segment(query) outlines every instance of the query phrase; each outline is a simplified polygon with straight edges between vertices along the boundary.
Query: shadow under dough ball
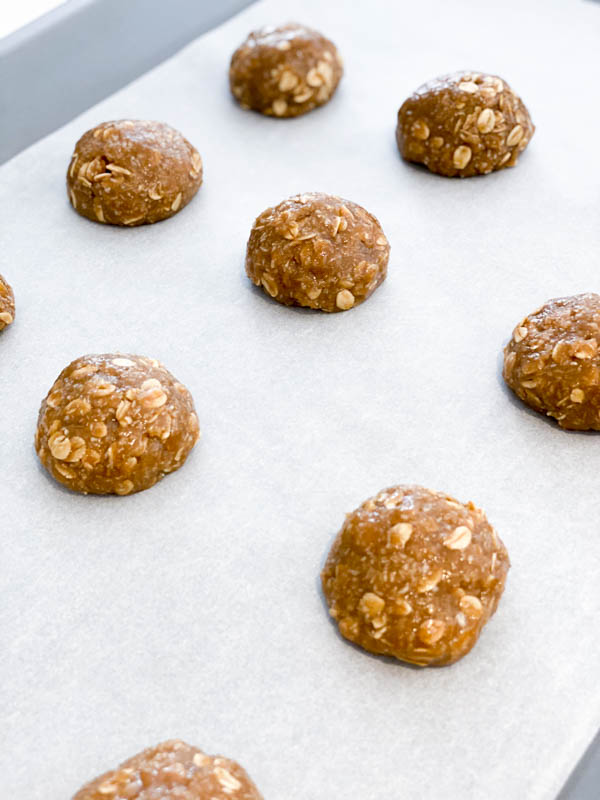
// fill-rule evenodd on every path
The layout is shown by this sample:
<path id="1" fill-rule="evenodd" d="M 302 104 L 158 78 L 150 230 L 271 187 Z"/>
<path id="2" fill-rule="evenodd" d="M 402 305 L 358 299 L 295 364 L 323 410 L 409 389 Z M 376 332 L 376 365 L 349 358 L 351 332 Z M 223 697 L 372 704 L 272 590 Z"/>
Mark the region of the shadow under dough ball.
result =
<path id="1" fill-rule="evenodd" d="M 250 33 L 246 40 L 232 55 L 229 73 L 231 91 L 242 107 L 278 117 L 296 117 L 326 103 L 334 93 L 343 73 L 342 61 L 333 42 L 314 30 L 297 24 L 289 24 L 279 27 L 268 26 Z"/>
<path id="2" fill-rule="evenodd" d="M 594 292 L 550 300 L 519 323 L 505 348 L 503 375 L 507 384 L 521 400 L 533 409 L 556 419 L 561 428 L 575 430 L 600 430 L 600 296 Z"/>
<path id="3" fill-rule="evenodd" d="M 390 656 L 419 666 L 451 664 L 466 655 L 476 642 L 484 625 L 495 611 L 503 591 L 510 564 L 506 549 L 482 511 L 471 503 L 463 504 L 446 495 L 417 486 L 400 485 L 383 491 L 349 514 L 332 547 L 322 573 L 322 585 L 329 610 L 344 637 L 371 652 Z"/>
<path id="4" fill-rule="evenodd" d="M 14 321 L 15 315 L 15 306 L 13 290 L 3 277 L 4 276 L 0 275 L 0 332 Z"/>
<path id="5" fill-rule="evenodd" d="M 210 756 L 180 740 L 171 740 L 145 750 L 129 759 L 113 770 L 105 773 L 81 788 L 72 800 L 167 800 L 262 800 L 262 796 L 244 769 L 236 762 L 221 756 Z"/>
<path id="6" fill-rule="evenodd" d="M 306 193 L 296 195 L 265 211 L 255 220 L 247 245 L 246 271 L 249 278 L 280 303 L 303 306 L 330 312 L 345 311 L 367 299 L 386 277 L 390 246 L 377 219 L 359 205 L 341 198 L 320 193 Z"/>
<path id="7" fill-rule="evenodd" d="M 188 390 L 158 361 L 136 355 L 105 354 L 84 356 L 74 361 L 61 372 L 41 406 L 35 440 L 35 447 L 42 464 L 55 479 L 70 489 L 83 493 L 126 495 L 149 488 L 169 473 L 181 467 L 199 437 L 199 426 L 192 398 Z"/>
<path id="8" fill-rule="evenodd" d="M 172 216 L 188 204 L 197 192 L 202 182 L 202 160 L 196 149 L 176 130 L 162 122 L 139 120 L 120 120 L 103 123 L 88 131 L 77 142 L 67 173 L 67 185 L 70 202 L 75 210 L 83 216 L 97 222 L 121 226 L 136 226 L 158 222 Z"/>
<path id="9" fill-rule="evenodd" d="M 440 175 L 466 177 L 490 172 L 515 165 L 519 155 L 525 148 L 533 135 L 535 128 L 525 105 L 504 80 L 496 76 L 470 71 L 462 71 L 440 77 L 419 87 L 403 104 L 398 113 L 396 134 L 399 150 L 406 160 L 423 164 L 431 171 Z"/>

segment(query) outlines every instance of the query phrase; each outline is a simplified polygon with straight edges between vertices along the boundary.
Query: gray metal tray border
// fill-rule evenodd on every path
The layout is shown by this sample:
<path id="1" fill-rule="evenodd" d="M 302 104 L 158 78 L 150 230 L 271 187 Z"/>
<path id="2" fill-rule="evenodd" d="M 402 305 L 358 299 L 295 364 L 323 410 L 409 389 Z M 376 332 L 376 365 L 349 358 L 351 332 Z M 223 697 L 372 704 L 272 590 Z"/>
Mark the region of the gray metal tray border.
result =
<path id="1" fill-rule="evenodd" d="M 69 0 L 62 5 L 0 41 L 0 163 L 2 163 L 163 61 L 204 32 L 218 25 L 255 0 L 171 0 L 167 3 L 155 0 Z"/>

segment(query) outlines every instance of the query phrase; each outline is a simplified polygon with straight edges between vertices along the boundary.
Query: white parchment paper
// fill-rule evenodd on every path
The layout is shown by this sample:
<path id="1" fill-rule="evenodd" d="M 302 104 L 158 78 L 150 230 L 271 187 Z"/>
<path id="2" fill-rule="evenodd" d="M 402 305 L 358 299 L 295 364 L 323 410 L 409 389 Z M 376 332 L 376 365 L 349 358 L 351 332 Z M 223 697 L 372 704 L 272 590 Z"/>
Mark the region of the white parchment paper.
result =
<path id="1" fill-rule="evenodd" d="M 512 399 L 500 377 L 500 350 L 518 320 L 550 297 L 600 289 L 600 146 L 599 63 L 600 6 L 579 2 L 368 2 L 265 0 L 199 40 L 171 60 L 13 160 L 0 170 L 1 270 L 16 289 L 17 321 L 0 336 L 1 693 L 0 795 L 13 800 L 65 800 L 89 779 L 148 745 L 173 736 L 241 760 L 269 800 L 552 799 L 600 724 L 598 615 L 600 611 L 600 440 L 597 435 L 566 433 Z M 368 655 L 342 641 L 327 616 L 317 583 L 320 566 L 345 514 L 374 492 L 397 482 L 419 482 L 483 506 L 509 549 L 513 566 L 501 606 L 472 653 L 452 668 L 420 671 Z M 115 350 L 158 357 L 193 392 L 204 436 L 186 466 L 149 491 L 127 498 L 80 497 L 60 488 L 39 467 L 32 445 L 38 405 L 62 367 L 80 354 Z M 367 303 L 346 314 L 326 315 L 281 307 L 250 286 L 243 272 L 245 242 L 255 215 L 297 191 L 332 192 L 360 203 L 378 216 L 392 245 L 389 278 Z M 76 216 L 67 203 L 63 178 L 77 137 L 96 122 L 119 117 L 160 118 L 176 126 L 198 147 L 205 161 L 205 183 L 193 203 L 170 221 L 133 231 L 104 227 Z M 395 112 L 406 95 L 425 79 L 465 66 L 503 75 L 527 102 L 538 130 L 517 168 L 465 181 L 441 179 L 400 161 L 394 140 Z M 331 104 L 298 120 L 280 121 L 243 111 L 228 97 L 227 70 L 230 54 L 251 28 L 292 18 L 322 29 L 336 41 L 347 63 L 344 80 Z"/>

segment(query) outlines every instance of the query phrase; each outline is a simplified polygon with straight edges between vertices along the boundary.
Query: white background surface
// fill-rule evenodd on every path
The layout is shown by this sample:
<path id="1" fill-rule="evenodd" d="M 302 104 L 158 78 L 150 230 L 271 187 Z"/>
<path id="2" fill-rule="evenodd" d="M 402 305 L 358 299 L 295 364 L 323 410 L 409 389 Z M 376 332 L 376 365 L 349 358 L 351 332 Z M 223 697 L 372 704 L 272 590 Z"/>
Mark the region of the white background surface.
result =
<path id="1" fill-rule="evenodd" d="M 0 38 L 9 34 L 62 4 L 66 0 L 18 0 L 18 3 L 11 0 L 5 0 L 0 11 Z"/>
<path id="2" fill-rule="evenodd" d="M 318 26 L 336 41 L 346 61 L 346 77 L 331 104 L 302 118 L 285 122 L 242 111 L 229 99 L 226 76 L 229 55 L 253 26 L 301 17 L 296 4 L 266 0 L 200 40 L 174 59 L 12 161 L 0 170 L 1 270 L 16 289 L 17 321 L 0 336 L 1 581 L 2 793 L 13 800 L 65 800 L 83 783 L 147 745 L 173 736 L 241 760 L 269 800 L 390 800 L 553 798 L 600 723 L 599 673 L 600 459 L 597 435 L 567 433 L 514 401 L 500 380 L 500 348 L 519 319 L 549 297 L 598 289 L 599 109 L 594 99 L 600 68 L 590 61 L 600 34 L 600 9 L 586 4 L 505 2 L 500 10 L 473 2 L 431 3 L 431 10 L 379 0 L 352 9 L 344 2 L 304 2 L 301 21 Z M 345 513 L 381 488 L 397 482 L 417 482 L 481 504 L 507 545 L 513 564 L 504 598 L 473 652 L 455 667 L 420 671 L 368 655 L 343 642 L 328 619 L 318 587 L 318 571 Z M 32 443 L 38 405 L 62 367 L 82 353 L 116 350 L 159 357 L 193 392 L 204 436 L 185 467 L 148 492 L 126 498 L 82 497 L 59 488 L 38 466 Z M 250 286 L 242 271 L 246 238 L 256 214 L 294 192 L 324 190 L 355 200 L 377 215 L 392 245 L 388 279 L 367 303 L 346 314 L 326 315 L 281 307 Z M 132 231 L 104 227 L 78 217 L 65 201 L 64 176 L 76 138 L 96 122 L 121 116 L 164 119 L 183 131 L 205 158 L 205 183 L 192 205 L 168 222 Z M 422 81 L 465 65 L 508 78 L 527 103 L 539 129 L 518 167 L 479 179 L 446 180 L 401 162 L 394 141 L 395 114 L 403 98 Z"/>

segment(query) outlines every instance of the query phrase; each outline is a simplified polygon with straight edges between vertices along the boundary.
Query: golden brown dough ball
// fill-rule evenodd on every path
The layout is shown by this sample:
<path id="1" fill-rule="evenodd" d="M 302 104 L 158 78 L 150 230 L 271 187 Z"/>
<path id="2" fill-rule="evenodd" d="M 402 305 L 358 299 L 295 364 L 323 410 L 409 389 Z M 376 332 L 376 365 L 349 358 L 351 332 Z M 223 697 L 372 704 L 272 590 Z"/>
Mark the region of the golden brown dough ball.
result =
<path id="1" fill-rule="evenodd" d="M 504 351 L 504 378 L 508 386 L 531 408 L 554 418 L 562 428 L 576 430 L 600 430 L 600 295 L 592 293 L 552 299 L 522 320 L 516 327 Z"/>
<path id="2" fill-rule="evenodd" d="M 262 796 L 243 768 L 236 762 L 221 756 L 209 756 L 202 751 L 179 740 L 172 740 L 147 749 L 127 760 L 117 768 L 105 773 L 80 789 L 72 800 L 262 800 Z"/>
<path id="3" fill-rule="evenodd" d="M 197 150 L 176 130 L 162 122 L 139 120 L 120 120 L 103 123 L 88 131 L 77 142 L 67 173 L 67 185 L 70 202 L 80 215 L 97 222 L 123 226 L 136 226 L 156 222 L 172 216 L 188 204 L 197 192 L 202 182 L 202 160 Z"/>
<path id="4" fill-rule="evenodd" d="M 263 212 L 254 223 L 247 246 L 246 269 L 249 278 L 277 301 L 286 305 L 299 305 L 330 312 L 347 310 L 367 299 L 386 277 L 390 247 L 381 227 L 376 218 L 359 205 L 341 198 L 320 193 L 305 193 L 289 198 L 278 205 Z"/>
<path id="5" fill-rule="evenodd" d="M 367 650 L 422 666 L 451 664 L 466 655 L 476 642 L 484 625 L 495 611 L 503 591 L 510 563 L 506 549 L 482 511 L 470 503 L 464 504 L 446 495 L 417 486 L 400 485 L 385 490 L 366 501 L 348 516 L 332 547 L 322 573 L 323 589 L 330 612 L 343 636 Z"/>
<path id="6" fill-rule="evenodd" d="M 75 360 L 61 372 L 41 406 L 35 442 L 36 450 L 43 465 L 56 480 L 73 490 L 84 493 L 126 495 L 149 488 L 166 475 L 182 466 L 199 436 L 199 426 L 192 398 L 185 386 L 176 380 L 166 368 L 156 360 L 134 355 L 105 354 L 84 356 Z"/>
<path id="7" fill-rule="evenodd" d="M 399 111 L 396 134 L 399 149 L 404 159 L 423 164 L 431 171 L 440 175 L 467 177 L 513 166 L 533 135 L 535 129 L 526 106 L 505 81 L 497 76 L 471 71 L 462 71 L 435 79 L 421 86 L 404 102 Z"/>
<path id="8" fill-rule="evenodd" d="M 343 68 L 341 59 L 334 44 L 318 32 L 298 24 L 290 24 L 278 27 L 269 26 L 250 33 L 246 40 L 233 54 L 229 72 L 231 92 L 243 107 L 278 117 L 296 117 L 324 104 L 332 97 L 342 76 Z"/>

